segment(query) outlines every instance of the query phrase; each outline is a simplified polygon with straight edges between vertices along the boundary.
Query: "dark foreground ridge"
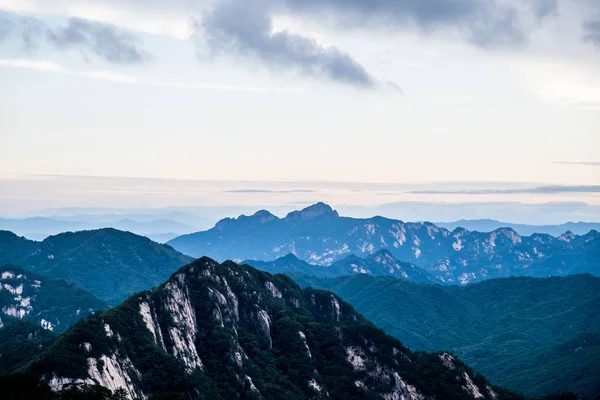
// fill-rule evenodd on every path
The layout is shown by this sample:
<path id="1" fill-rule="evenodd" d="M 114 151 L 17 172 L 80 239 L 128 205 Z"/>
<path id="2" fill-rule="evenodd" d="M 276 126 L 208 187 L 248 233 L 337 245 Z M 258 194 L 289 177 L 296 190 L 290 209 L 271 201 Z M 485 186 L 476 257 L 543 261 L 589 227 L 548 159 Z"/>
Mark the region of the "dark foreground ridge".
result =
<path id="1" fill-rule="evenodd" d="M 131 398 L 242 399 L 403 399 L 412 400 L 439 399 L 509 399 L 518 398 L 490 384 L 449 353 L 414 353 L 373 325 L 331 292 L 301 288 L 286 276 L 270 274 L 230 262 L 220 264 L 208 258 L 202 258 L 180 269 L 165 283 L 154 290 L 136 294 L 119 306 L 80 321 L 20 369 L 59 391 L 75 386 L 100 385 L 114 392 L 119 390 Z"/>

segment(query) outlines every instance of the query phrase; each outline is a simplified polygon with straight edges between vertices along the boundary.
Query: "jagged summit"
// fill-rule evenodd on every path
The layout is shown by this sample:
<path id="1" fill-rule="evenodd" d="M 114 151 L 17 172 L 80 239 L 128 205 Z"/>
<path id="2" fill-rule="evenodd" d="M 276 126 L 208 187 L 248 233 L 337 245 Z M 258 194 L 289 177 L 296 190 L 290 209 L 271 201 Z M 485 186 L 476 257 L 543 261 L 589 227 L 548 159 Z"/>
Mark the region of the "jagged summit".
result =
<path id="1" fill-rule="evenodd" d="M 113 391 L 122 388 L 131 399 L 165 395 L 180 398 L 233 399 L 270 399 L 274 398 L 307 399 L 402 399 L 411 400 L 510 399 L 503 390 L 492 386 L 457 359 L 447 354 L 412 353 L 397 340 L 386 335 L 331 292 L 300 288 L 294 281 L 282 275 L 275 276 L 232 262 L 219 263 L 203 257 L 182 268 L 156 289 L 136 294 L 117 307 L 79 322 L 28 364 L 28 372 L 37 376 L 56 390 L 88 384 L 98 384 Z"/>
<path id="2" fill-rule="evenodd" d="M 254 214 L 250 217 L 256 220 L 260 223 L 264 223 L 279 219 L 279 218 L 274 215 L 268 211 L 266 210 L 259 210 Z"/>
<path id="3" fill-rule="evenodd" d="M 288 221 L 301 220 L 308 220 L 325 215 L 326 216 L 339 217 L 338 212 L 332 209 L 332 207 L 322 202 L 320 202 L 305 208 L 299 211 L 294 211 L 288 214 L 284 219 Z"/>
<path id="4" fill-rule="evenodd" d="M 395 258 L 389 249 L 385 248 L 387 249 L 383 249 L 379 250 L 373 254 L 369 255 L 368 258 L 372 258 L 374 257 L 381 256 L 389 258 L 395 259 Z"/>
<path id="5" fill-rule="evenodd" d="M 341 216 L 326 203 L 317 203 L 302 210 L 291 212 L 286 217 L 262 224 L 259 219 L 248 217 L 242 221 L 230 220 L 220 222 L 215 229 L 182 236 L 167 242 L 181 252 L 194 256 L 208 255 L 219 260 L 275 260 L 289 253 L 295 254 L 300 260 L 324 266 L 340 261 L 352 254 L 364 258 L 386 248 L 395 259 L 415 265 L 425 270 L 438 280 L 448 284 L 466 284 L 493 278 L 524 275 L 540 277 L 588 272 L 600 274 L 600 260 L 597 255 L 600 238 L 592 233 L 585 236 L 566 234 L 558 238 L 540 235 L 521 236 L 512 228 L 499 228 L 490 232 L 481 232 L 458 228 L 452 231 L 429 223 L 414 223 L 380 217 L 366 218 L 354 218 Z M 262 218 L 273 218 L 265 213 Z"/>

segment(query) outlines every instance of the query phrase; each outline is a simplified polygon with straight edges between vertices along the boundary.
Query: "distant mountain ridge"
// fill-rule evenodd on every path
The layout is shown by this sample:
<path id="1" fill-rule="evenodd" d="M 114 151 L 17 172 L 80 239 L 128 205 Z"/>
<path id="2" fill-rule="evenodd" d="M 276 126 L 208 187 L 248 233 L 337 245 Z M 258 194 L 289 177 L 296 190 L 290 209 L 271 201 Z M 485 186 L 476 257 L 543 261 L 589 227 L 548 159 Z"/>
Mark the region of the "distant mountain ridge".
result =
<path id="1" fill-rule="evenodd" d="M 325 277 L 329 278 L 348 275 L 359 274 L 366 274 L 376 276 L 392 276 L 413 282 L 436 284 L 442 283 L 422 269 L 410 263 L 405 263 L 395 259 L 389 250 L 384 249 L 362 258 L 352 255 L 346 257 L 327 266 L 313 265 L 299 259 L 291 253 L 285 256 L 272 261 L 245 260 L 241 264 L 247 264 L 264 271 L 275 274 L 278 273 L 291 274 L 289 273 L 310 275 L 316 277 Z"/>
<path id="2" fill-rule="evenodd" d="M 73 232 L 85 230 L 95 230 L 105 228 L 113 228 L 118 230 L 127 231 L 140 235 L 146 236 L 153 240 L 164 242 L 181 234 L 192 232 L 199 227 L 208 226 L 208 221 L 197 217 L 191 222 L 198 225 L 189 225 L 176 220 L 166 219 L 170 215 L 115 215 L 83 215 L 72 217 L 50 217 L 10 218 L 0 218 L 0 230 L 10 231 L 33 240 L 43 240 L 49 236 L 67 232 Z"/>
<path id="3" fill-rule="evenodd" d="M 392 278 L 357 275 L 327 279 L 291 274 L 292 278 L 302 286 L 330 290 L 346 300 L 370 320 L 389 334 L 396 337 L 413 350 L 438 351 L 451 351 L 494 383 L 530 396 L 540 396 L 562 391 L 571 391 L 587 397 L 597 396 L 600 392 L 600 279 L 589 275 L 576 275 L 567 277 L 535 278 L 524 277 L 495 279 L 464 286 L 420 285 Z"/>
<path id="4" fill-rule="evenodd" d="M 327 265 L 353 254 L 361 258 L 387 248 L 395 258 L 422 268 L 444 283 L 455 284 L 464 284 L 497 277 L 518 276 L 546 276 L 585 273 L 600 275 L 600 235 L 596 230 L 580 236 L 567 232 L 557 238 L 544 234 L 521 236 L 511 229 L 502 228 L 489 233 L 473 232 L 460 228 L 450 231 L 430 223 L 410 223 L 379 217 L 364 219 L 342 217 L 327 204 L 318 203 L 302 210 L 289 213 L 285 218 L 279 218 L 263 209 L 251 216 L 241 216 L 235 219 L 227 218 L 220 221 L 211 230 L 180 236 L 167 243 L 185 254 L 196 256 L 206 255 L 219 260 L 273 260 L 290 253 L 312 264 Z"/>
<path id="5" fill-rule="evenodd" d="M 537 233 L 546 234 L 556 237 L 558 237 L 567 232 L 571 232 L 577 235 L 584 235 L 594 230 L 600 232 L 600 223 L 590 222 L 570 222 L 562 224 L 552 225 L 535 225 L 511 223 L 488 219 L 480 219 L 476 220 L 460 220 L 452 222 L 435 222 L 436 226 L 445 228 L 449 230 L 454 230 L 458 228 L 464 228 L 470 231 L 485 232 L 491 232 L 503 228 L 508 228 L 512 229 L 522 236 L 530 236 Z"/>
<path id="6" fill-rule="evenodd" d="M 48 238 L 41 242 L 29 241 L 10 232 L 0 231 L 0 265 L 5 264 L 20 265 L 31 272 L 53 277 L 67 278 L 109 304 L 117 304 L 135 292 L 151 288 L 163 281 L 181 266 L 186 264 L 193 259 L 176 251 L 169 246 L 156 243 L 145 237 L 109 228 L 97 230 L 64 233 Z"/>

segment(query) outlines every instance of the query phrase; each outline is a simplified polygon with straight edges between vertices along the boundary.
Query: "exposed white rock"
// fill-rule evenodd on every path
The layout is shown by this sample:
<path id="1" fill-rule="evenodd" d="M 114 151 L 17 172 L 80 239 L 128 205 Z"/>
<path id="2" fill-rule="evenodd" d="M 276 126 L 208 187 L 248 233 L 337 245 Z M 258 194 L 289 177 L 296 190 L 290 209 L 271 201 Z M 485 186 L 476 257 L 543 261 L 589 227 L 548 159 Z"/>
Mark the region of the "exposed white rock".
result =
<path id="1" fill-rule="evenodd" d="M 492 398 L 495 399 L 499 396 L 498 395 L 493 389 L 493 388 L 489 385 L 488 384 L 486 388 Z"/>
<path id="2" fill-rule="evenodd" d="M 429 235 L 431 239 L 435 240 L 435 234 L 440 232 L 438 231 L 440 231 L 438 227 L 434 225 L 427 224 L 426 227 L 428 234 Z"/>
<path id="3" fill-rule="evenodd" d="M 472 280 L 476 279 L 476 275 L 473 273 L 462 273 L 458 278 L 460 282 L 460 283 L 464 285 L 469 283 Z"/>
<path id="4" fill-rule="evenodd" d="M 14 273 L 10 271 L 3 271 L 1 275 L 1 279 L 11 279 L 15 277 Z"/>
<path id="5" fill-rule="evenodd" d="M 9 305 L 11 306 L 5 306 L 2 310 L 4 314 L 21 319 L 26 315 L 29 314 L 27 310 L 23 308 L 20 308 L 14 305 Z"/>
<path id="6" fill-rule="evenodd" d="M 140 390 L 136 388 L 129 373 L 136 375 L 136 378 L 142 377 L 128 358 L 126 357 L 118 360 L 115 354 L 110 357 L 102 355 L 100 359 L 103 363 L 100 369 L 98 361 L 94 358 L 88 358 L 88 373 L 91 379 L 100 385 L 112 391 L 122 388 L 127 392 L 128 397 L 132 399 L 140 397 L 146 398 Z"/>
<path id="7" fill-rule="evenodd" d="M 107 336 L 109 337 L 113 337 L 114 334 L 111 328 L 108 324 L 105 323 L 104 326 L 105 331 Z"/>
<path id="8" fill-rule="evenodd" d="M 159 324 L 155 322 L 155 315 L 147 302 L 140 303 L 140 308 L 139 312 L 146 325 L 147 329 L 152 333 L 154 340 L 156 344 L 161 346 L 165 351 L 166 349 L 162 336 Z"/>
<path id="9" fill-rule="evenodd" d="M 558 240 L 568 243 L 570 243 L 572 240 L 576 238 L 576 236 L 571 232 L 566 232 L 558 237 Z"/>
<path id="10" fill-rule="evenodd" d="M 300 303 L 298 299 L 296 298 L 291 298 L 290 301 L 295 308 L 299 308 L 300 307 Z"/>
<path id="11" fill-rule="evenodd" d="M 320 392 L 323 390 L 321 386 L 317 383 L 315 379 L 314 378 L 308 382 L 308 386 L 314 390 L 318 392 Z"/>
<path id="12" fill-rule="evenodd" d="M 19 286 L 15 287 L 11 286 L 13 285 L 8 284 L 4 283 L 6 284 L 3 284 L 4 289 L 5 289 L 11 293 L 11 294 L 19 296 L 20 295 L 23 293 L 23 283 L 19 284 Z"/>
<path id="13" fill-rule="evenodd" d="M 522 238 L 521 237 L 518 233 L 511 229 L 501 229 L 501 233 L 503 234 L 510 239 L 513 243 L 514 244 L 520 243 L 522 242 Z"/>
<path id="14" fill-rule="evenodd" d="M 453 370 L 456 368 L 454 362 L 454 358 L 450 355 L 446 353 L 442 353 L 444 354 L 440 354 L 439 357 L 445 367 L 451 370 Z"/>
<path id="15" fill-rule="evenodd" d="M 37 289 L 39 289 L 41 286 L 41 281 L 37 280 L 34 280 L 32 284 L 30 285 L 33 287 Z"/>
<path id="16" fill-rule="evenodd" d="M 258 390 L 255 385 L 254 385 L 251 377 L 247 376 L 246 375 L 246 379 L 250 386 L 250 390 L 257 392 L 258 392 Z"/>
<path id="17" fill-rule="evenodd" d="M 213 298 L 221 305 L 227 305 L 227 300 L 223 294 L 217 290 L 215 289 L 209 288 L 209 292 L 212 298 Z"/>
<path id="18" fill-rule="evenodd" d="M 365 227 L 366 233 L 369 235 L 374 235 L 375 233 L 375 225 L 371 224 L 366 224 Z"/>
<path id="19" fill-rule="evenodd" d="M 474 383 L 466 372 L 464 372 L 463 375 L 466 385 L 462 387 L 469 392 L 473 397 L 474 398 L 482 398 L 484 397 L 480 390 L 479 389 Z"/>
<path id="20" fill-rule="evenodd" d="M 332 294 L 331 297 L 332 304 L 333 310 L 333 314 L 334 318 L 338 321 L 340 320 L 340 305 L 336 297 Z"/>
<path id="21" fill-rule="evenodd" d="M 223 277 L 223 283 L 226 289 L 226 294 L 228 299 L 232 302 L 233 306 L 233 311 L 235 319 L 237 322 L 239 319 L 239 302 L 237 297 L 228 284 L 227 280 Z"/>
<path id="22" fill-rule="evenodd" d="M 188 372 L 191 373 L 197 368 L 202 368 L 203 364 L 198 354 L 195 346 L 196 330 L 196 318 L 185 284 L 185 275 L 181 273 L 176 276 L 177 280 L 169 282 L 165 287 L 165 291 L 167 294 L 166 308 L 168 309 L 173 320 L 174 326 L 169 329 L 169 334 L 174 344 L 172 350 L 172 354 L 184 363 Z"/>
<path id="23" fill-rule="evenodd" d="M 265 283 L 265 287 L 269 290 L 273 297 L 277 298 L 281 298 L 283 297 L 281 292 L 279 290 L 272 282 L 268 281 L 266 282 Z"/>
<path id="24" fill-rule="evenodd" d="M 362 349 L 357 347 L 347 347 L 346 350 L 346 358 L 348 362 L 352 364 L 354 370 L 359 371 L 365 370 L 366 366 L 366 357 Z"/>
<path id="25" fill-rule="evenodd" d="M 360 247 L 359 248 L 362 253 L 373 253 L 374 249 L 374 245 L 371 243 L 364 241 Z"/>
<path id="26" fill-rule="evenodd" d="M 86 352 L 87 353 L 91 352 L 92 348 L 92 345 L 88 342 L 84 342 L 83 345 L 84 349 Z"/>
<path id="27" fill-rule="evenodd" d="M 271 327 L 271 320 L 269 315 L 266 311 L 262 310 L 259 310 L 257 314 L 258 321 L 259 325 L 259 327 L 262 331 L 268 338 L 269 342 L 269 348 L 273 347 L 272 346 L 272 341 L 270 333 Z"/>
<path id="28" fill-rule="evenodd" d="M 298 333 L 300 337 L 303 342 L 309 358 L 312 358 L 312 354 L 309 347 L 307 343 L 305 334 L 301 331 L 298 332 Z"/>
<path id="29" fill-rule="evenodd" d="M 30 297 L 20 298 L 20 306 L 24 308 L 28 308 L 31 309 L 31 299 Z"/>
<path id="30" fill-rule="evenodd" d="M 41 319 L 40 324 L 42 328 L 48 330 L 53 331 L 53 330 L 55 326 L 51 322 L 44 319 Z"/>
<path id="31" fill-rule="evenodd" d="M 392 245 L 397 248 L 401 246 L 405 243 L 406 243 L 406 232 L 405 227 L 401 224 L 393 224 L 392 227 L 393 230 L 390 231 L 391 235 L 394 237 L 395 241 Z"/>
<path id="32" fill-rule="evenodd" d="M 53 391 L 60 391 L 68 388 L 74 386 L 88 385 L 92 385 L 96 382 L 89 378 L 84 379 L 86 380 L 80 379 L 76 379 L 68 378 L 54 376 L 48 383 L 48 384 Z"/>
<path id="33" fill-rule="evenodd" d="M 462 234 L 460 233 L 458 233 L 454 235 L 454 237 L 456 240 L 452 245 L 455 251 L 461 251 L 463 247 L 461 238 Z"/>
<path id="34" fill-rule="evenodd" d="M 242 368 L 243 366 L 243 358 L 240 352 L 238 351 L 237 350 L 234 354 L 234 360 L 239 368 Z"/>
<path id="35" fill-rule="evenodd" d="M 415 251 L 415 258 L 418 258 L 416 259 L 420 258 L 420 257 L 422 253 L 420 249 L 418 248 L 416 248 Z"/>
<path id="36" fill-rule="evenodd" d="M 400 376 L 397 372 L 393 372 L 394 385 L 393 389 L 391 393 L 387 393 L 383 395 L 383 399 L 388 400 L 425 400 L 426 398 L 421 394 L 417 391 L 415 387 L 406 383 Z"/>

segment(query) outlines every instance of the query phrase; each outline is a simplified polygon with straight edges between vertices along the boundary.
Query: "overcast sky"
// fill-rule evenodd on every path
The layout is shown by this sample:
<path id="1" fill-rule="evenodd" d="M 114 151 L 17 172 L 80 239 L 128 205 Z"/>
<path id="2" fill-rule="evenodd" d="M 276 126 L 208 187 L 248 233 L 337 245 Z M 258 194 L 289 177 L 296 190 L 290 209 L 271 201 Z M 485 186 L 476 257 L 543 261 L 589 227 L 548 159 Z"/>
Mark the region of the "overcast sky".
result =
<path id="1" fill-rule="evenodd" d="M 214 204 L 279 204 L 290 201 L 324 200 L 347 205 L 371 205 L 398 202 L 572 202 L 600 207 L 600 140 L 600 0 L 585 0 L 51 0 L 0 0 L 0 206 L 13 213 L 41 209 L 46 199 L 52 206 L 89 206 L 121 207 Z M 157 201 L 155 189 L 125 196 L 112 192 L 112 198 L 80 196 L 80 180 L 61 180 L 62 193 L 48 196 L 48 188 L 36 181 L 40 175 L 162 178 L 162 187 L 179 188 Z M 176 180 L 217 181 L 203 196 L 189 195 Z M 345 182 L 343 193 L 309 184 L 315 182 Z M 357 195 L 356 183 L 360 185 L 370 195 Z M 382 189 L 382 184 L 407 185 Z M 86 188 L 98 183 L 88 177 Z M 117 180 L 101 189 L 106 193 Z"/>

